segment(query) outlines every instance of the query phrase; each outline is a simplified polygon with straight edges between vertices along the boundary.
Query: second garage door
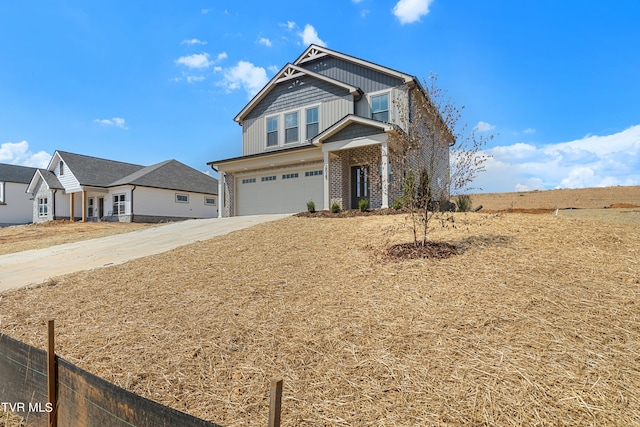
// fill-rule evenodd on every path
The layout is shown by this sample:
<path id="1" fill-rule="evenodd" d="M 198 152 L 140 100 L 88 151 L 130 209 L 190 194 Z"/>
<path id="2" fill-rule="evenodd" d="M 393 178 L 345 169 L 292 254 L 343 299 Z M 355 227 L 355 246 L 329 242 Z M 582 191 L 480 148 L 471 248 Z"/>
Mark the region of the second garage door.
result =
<path id="1" fill-rule="evenodd" d="M 292 213 L 306 211 L 306 205 L 309 200 L 313 201 L 317 210 L 324 210 L 323 183 L 323 176 L 322 165 L 294 169 L 290 168 L 273 170 L 253 175 L 244 175 L 236 178 L 235 184 L 236 192 L 236 215 L 244 215 L 278 213 Z"/>

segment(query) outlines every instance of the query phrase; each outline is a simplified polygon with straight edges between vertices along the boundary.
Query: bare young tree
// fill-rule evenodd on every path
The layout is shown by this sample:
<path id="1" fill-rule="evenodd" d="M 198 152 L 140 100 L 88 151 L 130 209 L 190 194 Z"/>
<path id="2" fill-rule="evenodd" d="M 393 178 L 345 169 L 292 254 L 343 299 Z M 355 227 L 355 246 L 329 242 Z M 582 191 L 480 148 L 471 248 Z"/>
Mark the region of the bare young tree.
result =
<path id="1" fill-rule="evenodd" d="M 483 149 L 487 142 L 493 139 L 493 135 L 484 138 L 473 130 L 469 132 L 466 125 L 460 123 L 463 107 L 457 107 L 448 97 L 446 91 L 437 86 L 437 75 L 432 74 L 422 83 L 409 91 L 407 104 L 396 104 L 400 119 L 400 129 L 392 137 L 394 143 L 403 154 L 404 167 L 406 171 L 402 202 L 409 211 L 410 222 L 413 229 L 414 246 L 425 246 L 431 221 L 452 209 L 450 197 L 472 189 L 472 184 L 477 175 L 484 170 L 484 164 L 488 157 L 484 154 Z"/>

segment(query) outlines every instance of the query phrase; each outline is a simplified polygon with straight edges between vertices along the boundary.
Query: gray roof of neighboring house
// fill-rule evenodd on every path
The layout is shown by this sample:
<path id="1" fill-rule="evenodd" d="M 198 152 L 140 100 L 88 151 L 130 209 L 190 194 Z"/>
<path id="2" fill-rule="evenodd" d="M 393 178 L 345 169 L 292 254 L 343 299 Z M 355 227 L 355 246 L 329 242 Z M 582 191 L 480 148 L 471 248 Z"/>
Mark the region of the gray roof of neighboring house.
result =
<path id="1" fill-rule="evenodd" d="M 58 150 L 56 151 L 79 182 L 82 185 L 102 187 L 109 187 L 113 182 L 144 168 L 144 166 L 121 162 L 66 152 Z"/>
<path id="2" fill-rule="evenodd" d="M 37 169 L 37 168 L 14 165 L 10 164 L 6 164 L 0 163 L 0 181 L 9 182 L 29 184 Z"/>
<path id="3" fill-rule="evenodd" d="M 157 164 L 143 168 L 131 174 L 111 183 L 110 186 L 123 185 L 127 184 L 158 188 L 209 194 L 218 194 L 218 180 L 204 173 L 194 169 L 176 160 L 168 160 Z"/>
<path id="4" fill-rule="evenodd" d="M 43 179 L 47 185 L 50 189 L 64 189 L 63 185 L 60 182 L 54 172 L 50 171 L 46 169 L 38 169 Z"/>

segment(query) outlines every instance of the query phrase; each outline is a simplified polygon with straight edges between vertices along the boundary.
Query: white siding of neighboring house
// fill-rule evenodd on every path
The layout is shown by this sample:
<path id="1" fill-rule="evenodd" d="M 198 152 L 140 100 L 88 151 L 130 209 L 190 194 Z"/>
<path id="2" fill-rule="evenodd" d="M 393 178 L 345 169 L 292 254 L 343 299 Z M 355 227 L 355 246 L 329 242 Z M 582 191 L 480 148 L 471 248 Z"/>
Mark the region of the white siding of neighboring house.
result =
<path id="1" fill-rule="evenodd" d="M 31 195 L 25 192 L 29 184 L 9 182 L 0 182 L 0 224 L 23 224 L 32 222 L 32 206 Z"/>
<path id="2" fill-rule="evenodd" d="M 216 199 L 215 205 L 205 205 L 205 194 L 172 190 L 160 189 L 145 187 L 136 187 L 133 193 L 133 200 L 134 220 L 136 215 L 152 216 L 156 217 L 161 216 L 176 218 L 213 218 L 217 216 L 218 203 L 217 196 L 207 195 L 206 197 L 212 197 Z M 176 201 L 176 194 L 188 196 L 188 203 L 180 202 Z M 117 191 L 112 191 L 113 195 Z M 130 196 L 127 200 L 131 200 Z"/>

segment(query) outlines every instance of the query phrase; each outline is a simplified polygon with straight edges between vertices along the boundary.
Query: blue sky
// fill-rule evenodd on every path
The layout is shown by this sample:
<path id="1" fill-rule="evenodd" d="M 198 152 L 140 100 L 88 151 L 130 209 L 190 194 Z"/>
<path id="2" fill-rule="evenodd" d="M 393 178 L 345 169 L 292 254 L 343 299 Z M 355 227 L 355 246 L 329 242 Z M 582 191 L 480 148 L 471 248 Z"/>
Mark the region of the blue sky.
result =
<path id="1" fill-rule="evenodd" d="M 640 184 L 640 2 L 633 0 L 600 1 L 360 0 L 310 2 L 218 1 L 63 1 L 1 0 L 0 5 L 0 162 L 44 167 L 56 149 L 146 165 L 173 158 L 205 172 L 206 162 L 241 155 L 241 127 L 232 120 L 248 101 L 281 67 L 297 58 L 309 43 L 319 44 L 423 78 L 434 72 L 439 75 L 439 84 L 456 104 L 464 107 L 463 121 L 480 133 L 497 135 L 485 151 L 492 157 L 476 185 L 486 192 Z"/>

